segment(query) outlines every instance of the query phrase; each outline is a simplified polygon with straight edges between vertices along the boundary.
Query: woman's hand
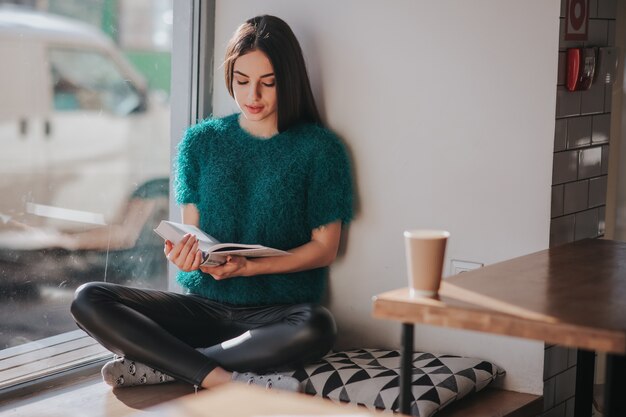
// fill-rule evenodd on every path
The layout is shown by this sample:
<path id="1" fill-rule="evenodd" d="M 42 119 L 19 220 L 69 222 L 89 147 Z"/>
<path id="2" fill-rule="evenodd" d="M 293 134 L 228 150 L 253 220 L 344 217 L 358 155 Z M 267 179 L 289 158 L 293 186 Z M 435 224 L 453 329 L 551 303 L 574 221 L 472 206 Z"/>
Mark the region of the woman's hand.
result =
<path id="1" fill-rule="evenodd" d="M 187 272 L 197 270 L 202 260 L 202 254 L 198 249 L 198 241 L 196 237 L 190 234 L 186 234 L 180 242 L 175 245 L 170 241 L 166 240 L 164 249 L 165 257 L 181 270 Z"/>
<path id="2" fill-rule="evenodd" d="M 200 267 L 200 270 L 205 273 L 209 274 L 218 280 L 229 278 L 235 276 L 245 276 L 246 267 L 248 262 L 247 258 L 240 256 L 227 256 L 227 262 L 221 265 L 215 266 L 204 266 Z"/>

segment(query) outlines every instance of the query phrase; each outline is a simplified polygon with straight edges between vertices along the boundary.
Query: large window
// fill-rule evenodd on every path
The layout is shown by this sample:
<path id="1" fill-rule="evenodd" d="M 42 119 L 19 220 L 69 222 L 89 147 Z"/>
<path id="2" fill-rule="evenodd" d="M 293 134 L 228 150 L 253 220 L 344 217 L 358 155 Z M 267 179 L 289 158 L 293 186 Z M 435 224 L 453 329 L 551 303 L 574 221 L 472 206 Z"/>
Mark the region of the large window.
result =
<path id="1" fill-rule="evenodd" d="M 48 54 L 48 58 L 53 95 L 53 111 L 64 111 L 81 110 L 100 111 L 119 116 L 128 116 L 134 112 L 139 112 L 144 110 L 145 105 L 141 95 L 135 86 L 127 81 L 121 71 L 110 58 L 101 53 L 86 49 L 68 49 L 51 47 Z"/>
<path id="2" fill-rule="evenodd" d="M 68 312 L 74 290 L 82 283 L 97 280 L 165 290 L 168 286 L 167 267 L 162 250 L 162 241 L 151 229 L 169 214 L 170 122 L 170 91 L 172 23 L 172 0 L 94 0 L 89 2 L 69 0 L 49 0 L 44 2 L 26 1 L 20 6 L 0 4 L 0 55 L 2 71 L 0 75 L 0 295 L 0 388 L 38 375 L 46 369 L 59 370 L 88 358 L 94 359 L 108 354 L 77 329 Z M 49 349 L 64 349 L 51 354 Z M 139 15 L 143 24 L 136 24 Z"/>

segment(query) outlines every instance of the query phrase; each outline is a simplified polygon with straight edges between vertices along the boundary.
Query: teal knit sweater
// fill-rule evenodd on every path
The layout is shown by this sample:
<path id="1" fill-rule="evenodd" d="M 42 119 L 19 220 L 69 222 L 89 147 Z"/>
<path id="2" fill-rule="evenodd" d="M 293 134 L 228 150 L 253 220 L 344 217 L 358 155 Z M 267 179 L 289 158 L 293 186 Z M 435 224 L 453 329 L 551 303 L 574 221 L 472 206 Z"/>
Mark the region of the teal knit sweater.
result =
<path id="1" fill-rule="evenodd" d="M 344 147 L 334 134 L 318 125 L 300 124 L 267 139 L 254 137 L 241 128 L 238 121 L 238 113 L 224 118 L 209 119 L 189 128 L 178 148 L 175 187 L 177 204 L 195 204 L 200 211 L 200 228 L 221 241 L 264 245 L 286 250 L 308 243 L 314 228 L 339 220 L 346 224 L 352 217 L 352 184 L 348 159 Z M 240 305 L 260 305 L 311 302 L 319 302 L 325 290 L 327 267 L 302 272 L 229 278 L 219 281 L 200 271 L 180 272 L 177 281 L 191 292 L 217 301 Z"/>

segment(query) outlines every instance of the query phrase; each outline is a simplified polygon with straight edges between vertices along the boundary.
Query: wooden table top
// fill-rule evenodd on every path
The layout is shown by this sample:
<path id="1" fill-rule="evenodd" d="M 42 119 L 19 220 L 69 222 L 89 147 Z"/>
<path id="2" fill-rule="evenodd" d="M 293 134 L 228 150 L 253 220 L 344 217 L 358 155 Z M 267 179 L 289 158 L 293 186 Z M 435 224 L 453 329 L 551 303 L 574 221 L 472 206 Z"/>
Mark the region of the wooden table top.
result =
<path id="1" fill-rule="evenodd" d="M 269 390 L 256 386 L 248 386 L 241 384 L 229 384 L 210 390 L 199 391 L 197 395 L 190 394 L 178 399 L 145 410 L 136 416 L 148 414 L 154 417 L 300 417 L 308 416 L 315 417 L 328 416 L 379 417 L 393 414 L 379 410 L 373 411 L 351 404 L 330 402 L 330 400 L 305 394 Z M 511 417 L 523 415 L 539 415 L 543 406 L 542 396 L 487 388 L 478 395 L 469 395 L 461 401 L 456 401 L 437 413 L 443 417 Z M 404 414 L 394 414 L 400 417 Z"/>
<path id="2" fill-rule="evenodd" d="M 478 331 L 546 341 L 550 343 L 612 353 L 626 354 L 626 243 L 608 240 L 587 239 L 502 262 L 445 279 L 437 298 L 411 297 L 407 288 L 390 291 L 374 297 L 373 317 Z"/>
<path id="3" fill-rule="evenodd" d="M 349 404 L 337 404 L 325 399 L 304 394 L 265 389 L 261 387 L 249 386 L 242 384 L 228 384 L 224 386 L 209 390 L 200 391 L 197 395 L 189 395 L 183 398 L 156 407 L 150 410 L 154 417 L 251 417 L 270 416 L 277 417 L 300 416 L 334 416 L 375 417 L 379 415 L 370 412 L 366 409 Z"/>

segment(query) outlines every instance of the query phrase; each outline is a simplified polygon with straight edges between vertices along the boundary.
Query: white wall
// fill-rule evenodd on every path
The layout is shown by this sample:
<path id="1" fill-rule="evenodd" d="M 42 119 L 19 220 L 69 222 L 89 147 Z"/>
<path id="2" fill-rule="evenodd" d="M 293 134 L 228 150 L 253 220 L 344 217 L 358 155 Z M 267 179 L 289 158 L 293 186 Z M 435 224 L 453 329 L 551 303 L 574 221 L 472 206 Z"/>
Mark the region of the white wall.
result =
<path id="1" fill-rule="evenodd" d="M 425 227 L 445 228 L 451 232 L 447 260 L 458 259 L 490 263 L 547 248 L 549 235 L 550 193 L 558 48 L 559 0 L 394 1 L 330 0 L 221 0 L 216 3 L 216 73 L 214 107 L 216 116 L 237 110 L 223 84 L 221 62 L 227 40 L 239 23 L 257 14 L 270 13 L 287 20 L 302 43 L 318 104 L 328 125 L 344 139 L 351 153 L 357 187 L 358 214 L 349 231 L 345 254 L 331 269 L 331 306 L 340 327 L 340 346 L 399 346 L 399 324 L 371 319 L 371 296 L 406 284 L 402 231 L 408 228 Z M 434 351 L 473 355 L 490 359 L 507 369 L 506 388 L 542 394 L 543 343 L 419 326 L 416 330 L 416 348 Z"/>

